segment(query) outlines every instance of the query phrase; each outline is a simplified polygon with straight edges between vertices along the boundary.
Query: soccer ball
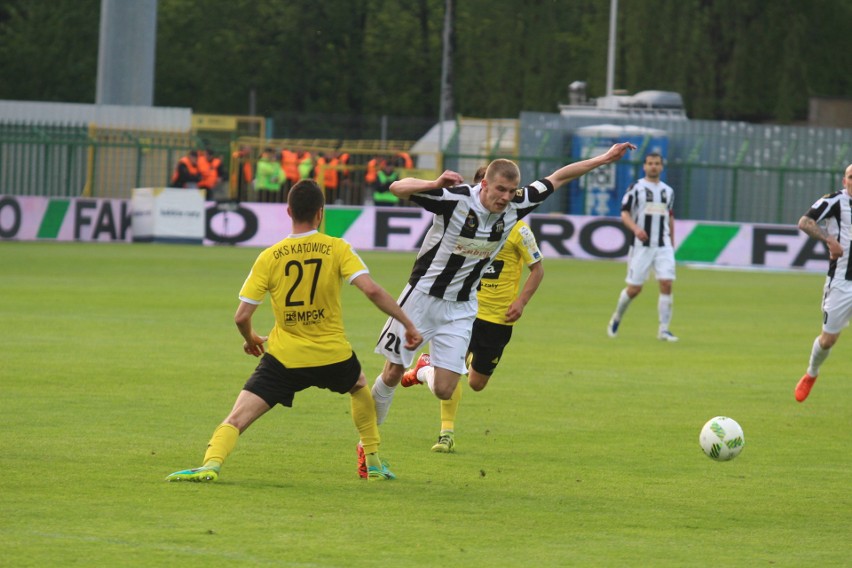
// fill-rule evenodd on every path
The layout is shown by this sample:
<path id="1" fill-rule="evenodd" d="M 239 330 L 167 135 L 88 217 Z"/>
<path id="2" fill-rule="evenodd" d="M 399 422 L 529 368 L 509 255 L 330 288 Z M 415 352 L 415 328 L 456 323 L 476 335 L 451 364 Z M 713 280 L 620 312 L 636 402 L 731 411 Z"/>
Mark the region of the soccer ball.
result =
<path id="1" fill-rule="evenodd" d="M 744 445 L 744 434 L 740 425 L 732 418 L 717 416 L 708 421 L 703 427 L 700 433 L 699 442 L 702 449 L 707 456 L 717 461 L 728 461 L 739 455 Z"/>

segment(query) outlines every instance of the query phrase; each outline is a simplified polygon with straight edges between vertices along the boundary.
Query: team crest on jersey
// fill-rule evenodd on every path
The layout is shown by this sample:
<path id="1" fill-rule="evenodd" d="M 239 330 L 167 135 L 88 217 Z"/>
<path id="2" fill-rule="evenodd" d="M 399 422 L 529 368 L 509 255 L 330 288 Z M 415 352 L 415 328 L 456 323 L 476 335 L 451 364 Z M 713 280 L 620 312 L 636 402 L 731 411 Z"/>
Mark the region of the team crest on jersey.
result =
<path id="1" fill-rule="evenodd" d="M 474 229 L 478 227 L 478 220 L 474 212 L 470 211 L 468 214 L 464 224 L 467 228 Z"/>
<path id="2" fill-rule="evenodd" d="M 651 189 L 645 188 L 645 199 L 648 203 L 653 201 L 653 193 Z"/>
<path id="3" fill-rule="evenodd" d="M 516 197 L 519 198 L 523 198 L 524 196 L 524 189 L 523 187 L 519 187 L 516 191 Z"/>

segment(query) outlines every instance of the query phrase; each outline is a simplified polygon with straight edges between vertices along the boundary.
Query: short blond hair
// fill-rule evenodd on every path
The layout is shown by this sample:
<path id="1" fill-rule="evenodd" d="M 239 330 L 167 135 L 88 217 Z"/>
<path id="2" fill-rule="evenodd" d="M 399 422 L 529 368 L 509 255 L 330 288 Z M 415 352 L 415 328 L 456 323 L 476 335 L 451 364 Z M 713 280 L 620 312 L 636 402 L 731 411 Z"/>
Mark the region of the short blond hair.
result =
<path id="1" fill-rule="evenodd" d="M 518 167 L 513 161 L 506 159 L 494 159 L 488 166 L 484 177 L 491 182 L 498 176 L 504 177 L 507 181 L 517 183 L 520 179 L 520 172 Z"/>

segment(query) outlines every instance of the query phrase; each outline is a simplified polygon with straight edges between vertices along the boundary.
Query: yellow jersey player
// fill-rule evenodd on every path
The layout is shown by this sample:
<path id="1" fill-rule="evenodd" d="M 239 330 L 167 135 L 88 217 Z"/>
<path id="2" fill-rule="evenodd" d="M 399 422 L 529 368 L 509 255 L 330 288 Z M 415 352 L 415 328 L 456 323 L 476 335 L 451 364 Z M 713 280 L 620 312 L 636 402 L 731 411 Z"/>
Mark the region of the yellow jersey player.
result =
<path id="1" fill-rule="evenodd" d="M 524 221 L 519 221 L 511 231 L 503 247 L 482 276 L 477 294 L 478 310 L 473 325 L 466 359 L 469 385 L 476 392 L 484 389 L 499 363 L 504 349 L 511 339 L 513 327 L 523 313 L 524 308 L 538 289 L 544 275 L 542 255 L 532 231 Z M 436 444 L 432 447 L 432 451 L 446 453 L 455 451 L 454 424 L 462 390 L 459 385 L 450 400 L 441 400 L 441 430 Z M 414 368 L 405 373 L 401 382 L 404 387 L 427 382 L 434 373 L 429 354 L 422 354 Z M 518 294 L 524 266 L 528 266 L 530 272 L 522 291 Z M 474 178 L 474 183 L 478 183 L 484 174 L 485 168 L 479 168 Z"/>
<path id="2" fill-rule="evenodd" d="M 416 348 L 422 341 L 420 334 L 393 298 L 370 277 L 367 267 L 347 241 L 317 232 L 325 210 L 323 192 L 314 180 L 301 180 L 288 193 L 287 210 L 292 219 L 292 234 L 259 254 L 239 294 L 240 303 L 235 316 L 235 322 L 244 340 L 243 349 L 246 354 L 261 358 L 260 362 L 245 384 L 228 416 L 215 430 L 209 442 L 202 467 L 174 472 L 167 477 L 167 481 L 215 481 L 225 460 L 234 448 L 240 435 L 257 419 L 277 404 L 291 408 L 295 393 L 310 387 L 324 388 L 337 393 L 350 395 L 352 417 L 360 436 L 366 463 L 366 476 L 370 481 L 393 479 L 393 475 L 378 456 L 379 436 L 374 401 L 359 362 L 344 333 L 340 293 L 344 281 L 354 285 L 383 312 L 401 322 L 405 329 L 404 340 L 406 348 Z M 268 293 L 276 322 L 268 337 L 260 336 L 252 327 L 252 316 Z"/>

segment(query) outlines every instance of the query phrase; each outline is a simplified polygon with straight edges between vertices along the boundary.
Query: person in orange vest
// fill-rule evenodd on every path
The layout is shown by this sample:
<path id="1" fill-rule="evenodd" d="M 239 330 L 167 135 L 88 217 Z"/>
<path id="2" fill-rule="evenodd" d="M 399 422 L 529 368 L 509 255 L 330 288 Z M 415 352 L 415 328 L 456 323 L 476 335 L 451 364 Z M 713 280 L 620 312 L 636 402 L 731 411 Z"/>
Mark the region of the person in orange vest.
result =
<path id="1" fill-rule="evenodd" d="M 196 188 L 202 177 L 199 170 L 198 163 L 198 152 L 195 150 L 191 150 L 179 160 L 170 180 L 170 187 L 179 188 Z"/>
<path id="2" fill-rule="evenodd" d="M 347 167 L 350 161 L 350 154 L 345 152 L 338 155 L 339 175 L 339 195 L 342 203 L 349 204 L 354 204 L 351 199 L 352 183 L 350 169 Z"/>
<path id="3" fill-rule="evenodd" d="M 412 169 L 414 166 L 412 157 L 406 152 L 402 151 L 395 154 L 398 162 L 398 167 L 406 169 Z"/>
<path id="4" fill-rule="evenodd" d="M 379 157 L 377 156 L 367 162 L 365 177 L 364 180 L 368 186 L 375 184 L 377 179 L 377 173 L 379 165 Z"/>
<path id="5" fill-rule="evenodd" d="M 208 148 L 198 155 L 198 167 L 201 179 L 198 183 L 198 187 L 207 191 L 207 199 L 212 201 L 216 188 L 220 182 L 224 180 L 226 176 L 223 165 L 222 159 L 214 153 L 212 149 Z"/>
<path id="6" fill-rule="evenodd" d="M 233 153 L 232 158 L 232 162 L 235 167 L 231 177 L 231 187 L 236 187 L 236 193 L 238 201 L 242 201 L 248 196 L 248 189 L 254 177 L 252 165 L 250 160 L 251 150 L 249 146 L 242 146 L 238 151 Z"/>
<path id="7" fill-rule="evenodd" d="M 365 187 L 365 194 L 371 196 L 376 191 L 377 185 L 377 173 L 383 161 L 378 155 L 366 163 L 366 172 L 364 177 Z"/>
<path id="8" fill-rule="evenodd" d="M 337 168 L 339 161 L 337 155 L 333 153 L 327 154 L 321 153 L 316 162 L 316 180 L 324 187 L 326 199 L 326 203 L 333 203 L 339 200 L 338 190 L 339 184 L 339 172 Z"/>
<path id="9" fill-rule="evenodd" d="M 281 153 L 281 164 L 287 181 L 288 189 L 300 179 L 298 167 L 299 157 L 297 152 L 287 149 L 283 149 Z"/>

